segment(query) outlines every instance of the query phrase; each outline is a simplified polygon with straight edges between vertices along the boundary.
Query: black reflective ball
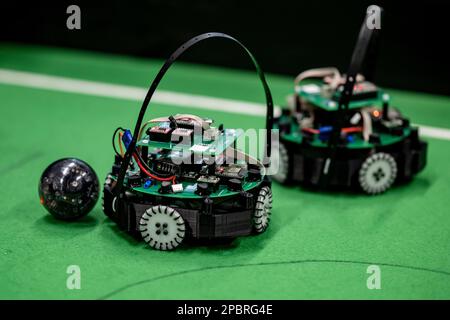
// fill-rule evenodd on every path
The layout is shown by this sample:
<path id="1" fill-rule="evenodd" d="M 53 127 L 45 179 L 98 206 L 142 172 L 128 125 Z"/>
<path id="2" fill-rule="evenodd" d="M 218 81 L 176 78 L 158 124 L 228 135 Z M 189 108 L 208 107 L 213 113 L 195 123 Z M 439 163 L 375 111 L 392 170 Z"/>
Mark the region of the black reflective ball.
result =
<path id="1" fill-rule="evenodd" d="M 66 220 L 74 220 L 83 217 L 92 210 L 99 198 L 99 183 L 97 175 L 91 167 L 84 161 L 74 158 L 66 158 L 55 161 L 47 167 L 40 178 L 39 189 L 40 202 L 52 215 L 59 219 Z"/>

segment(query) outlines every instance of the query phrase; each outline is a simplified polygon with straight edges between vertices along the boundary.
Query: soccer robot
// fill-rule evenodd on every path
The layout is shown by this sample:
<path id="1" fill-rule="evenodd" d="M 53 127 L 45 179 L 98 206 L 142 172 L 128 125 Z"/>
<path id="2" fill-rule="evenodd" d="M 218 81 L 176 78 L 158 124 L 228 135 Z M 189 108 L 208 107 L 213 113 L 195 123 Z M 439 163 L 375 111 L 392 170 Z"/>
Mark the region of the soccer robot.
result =
<path id="1" fill-rule="evenodd" d="M 172 54 L 159 71 L 149 89 L 142 106 L 133 132 L 119 127 L 113 134 L 113 145 L 116 152 L 114 164 L 104 183 L 103 200 L 103 212 L 123 230 L 143 240 L 151 247 L 158 250 L 171 250 L 177 248 L 186 238 L 205 239 L 231 239 L 241 236 L 264 232 L 269 225 L 272 206 L 271 182 L 266 173 L 271 150 L 270 130 L 267 130 L 267 140 L 265 144 L 266 163 L 236 149 L 236 141 L 242 131 L 235 129 L 227 129 L 222 125 L 215 125 L 213 120 L 189 114 L 179 114 L 153 119 L 143 124 L 144 115 L 158 85 L 168 69 L 182 53 L 200 41 L 212 38 L 230 40 L 244 49 L 254 63 L 265 93 L 267 108 L 266 125 L 268 129 L 272 128 L 273 118 L 273 106 L 271 94 L 263 73 L 252 54 L 237 40 L 228 35 L 220 33 L 206 33 L 193 38 L 185 43 Z"/>
<path id="2" fill-rule="evenodd" d="M 367 14 L 362 25 L 347 74 L 342 76 L 336 68 L 322 68 L 310 70 L 300 73 L 295 79 L 295 92 L 288 100 L 288 107 L 282 109 L 281 115 L 274 119 L 274 128 L 278 128 L 280 136 L 278 144 L 273 146 L 272 165 L 279 168 L 278 172 L 273 176 L 274 180 L 284 184 L 297 184 L 324 189 L 352 188 L 361 190 L 369 194 L 379 194 L 385 192 L 396 182 L 408 181 L 426 166 L 427 144 L 419 138 L 418 129 L 396 109 L 390 106 L 390 96 L 362 75 L 363 68 L 368 77 L 373 75 L 375 60 L 375 52 L 380 29 L 370 28 L 369 14 Z M 382 11 L 378 6 L 371 9 Z"/>

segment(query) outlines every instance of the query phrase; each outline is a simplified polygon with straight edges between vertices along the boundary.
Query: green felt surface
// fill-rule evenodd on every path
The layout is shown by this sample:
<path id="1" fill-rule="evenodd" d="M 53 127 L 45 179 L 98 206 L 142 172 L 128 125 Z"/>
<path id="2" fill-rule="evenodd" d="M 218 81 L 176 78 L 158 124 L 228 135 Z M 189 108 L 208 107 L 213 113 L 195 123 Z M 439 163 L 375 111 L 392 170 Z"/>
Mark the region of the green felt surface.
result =
<path id="1" fill-rule="evenodd" d="M 274 184 L 274 206 L 271 226 L 265 234 L 238 239 L 229 246 L 187 245 L 173 252 L 154 251 L 120 231 L 102 214 L 100 202 L 87 218 L 75 223 L 59 222 L 50 217 L 40 205 L 37 193 L 37 183 L 42 170 L 55 159 L 70 156 L 78 157 L 90 163 L 102 181 L 112 163 L 111 135 L 116 126 L 131 127 L 141 104 L 135 101 L 28 88 L 0 83 L 0 191 L 0 299 L 92 299 L 105 298 L 196 299 L 227 298 L 231 299 L 384 298 L 450 298 L 450 175 L 448 163 L 450 156 L 450 140 L 429 139 L 429 160 L 427 168 L 410 184 L 397 186 L 385 194 L 373 198 L 362 194 L 336 193 L 319 193 L 295 187 L 289 188 Z M 162 62 L 57 49 L 1 45 L 0 50 L 0 68 L 26 71 L 112 83 L 147 87 Z M 255 73 L 177 63 L 160 86 L 167 90 L 257 102 L 265 101 Z M 388 89 L 393 104 L 410 116 L 414 123 L 450 128 L 450 98 Z M 225 112 L 181 108 L 153 104 L 147 117 L 161 116 L 182 111 L 210 117 L 231 127 L 242 128 L 263 127 L 263 117 L 230 114 Z M 268 75 L 276 104 L 283 104 L 285 95 L 292 91 L 292 78 Z M 66 267 L 74 264 L 81 267 L 81 290 L 66 289 Z M 367 290 L 367 267 L 371 264 L 379 265 L 382 273 L 381 290 Z"/>

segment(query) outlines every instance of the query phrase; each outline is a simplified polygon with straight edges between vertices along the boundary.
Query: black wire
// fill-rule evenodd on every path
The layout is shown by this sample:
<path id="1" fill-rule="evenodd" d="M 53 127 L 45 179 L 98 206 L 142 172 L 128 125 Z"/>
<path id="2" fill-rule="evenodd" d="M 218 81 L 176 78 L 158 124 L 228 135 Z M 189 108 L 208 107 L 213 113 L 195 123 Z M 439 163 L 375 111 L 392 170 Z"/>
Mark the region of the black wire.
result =
<path id="1" fill-rule="evenodd" d="M 166 72 L 177 58 L 184 52 L 192 46 L 199 42 L 209 38 L 223 38 L 231 40 L 238 44 L 248 55 L 252 61 L 265 91 L 266 102 L 267 106 L 266 123 L 267 134 L 266 139 L 266 155 L 270 160 L 271 150 L 271 130 L 273 126 L 273 102 L 271 93 L 266 81 L 264 74 L 251 52 L 240 42 L 227 34 L 212 32 L 199 35 L 187 41 L 174 52 L 166 61 L 156 76 L 148 90 L 140 110 L 134 131 L 134 136 L 124 156 L 125 161 L 122 163 L 117 180 L 117 187 L 115 193 L 119 194 L 122 188 L 127 168 L 127 163 L 131 158 L 136 148 L 136 143 L 143 119 L 149 103 L 155 91 Z M 265 163 L 269 163 L 268 159 Z"/>

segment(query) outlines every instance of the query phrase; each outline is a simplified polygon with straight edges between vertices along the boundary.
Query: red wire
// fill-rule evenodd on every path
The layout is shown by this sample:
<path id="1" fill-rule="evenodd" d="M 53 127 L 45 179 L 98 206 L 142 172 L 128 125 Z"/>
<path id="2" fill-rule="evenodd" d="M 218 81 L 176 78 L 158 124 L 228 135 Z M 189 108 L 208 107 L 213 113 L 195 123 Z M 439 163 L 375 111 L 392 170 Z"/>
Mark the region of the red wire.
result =
<path id="1" fill-rule="evenodd" d="M 363 128 L 361 127 L 348 127 L 346 128 L 342 128 L 342 132 L 347 133 L 362 132 L 363 130 Z"/>
<path id="2" fill-rule="evenodd" d="M 305 127 L 301 129 L 303 130 L 301 131 L 311 132 L 309 133 L 315 134 L 319 134 L 320 131 L 316 129 Z"/>
<path id="3" fill-rule="evenodd" d="M 164 178 L 151 174 L 142 164 L 136 154 L 137 153 L 133 153 L 133 156 L 139 167 L 145 174 L 154 179 L 158 181 L 168 181 L 172 180 L 172 183 L 175 184 L 176 180 L 176 175 Z M 119 132 L 119 145 L 122 156 L 123 156 L 123 151 L 121 138 L 123 135 L 122 131 L 120 134 Z"/>
<path id="4" fill-rule="evenodd" d="M 160 181 L 171 181 L 171 179 L 174 184 L 175 182 L 175 176 L 165 177 L 167 178 L 162 178 L 152 174 L 146 170 L 146 169 L 139 160 L 136 154 L 134 152 L 133 156 L 139 167 L 145 174 L 154 179 Z"/>
<path id="5" fill-rule="evenodd" d="M 349 133 L 360 132 L 363 130 L 362 127 L 349 127 L 345 128 L 342 128 L 341 131 L 345 133 Z M 302 132 L 303 131 L 309 132 L 315 134 L 319 134 L 320 132 L 319 130 L 311 128 L 302 128 Z"/>

